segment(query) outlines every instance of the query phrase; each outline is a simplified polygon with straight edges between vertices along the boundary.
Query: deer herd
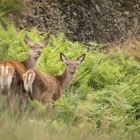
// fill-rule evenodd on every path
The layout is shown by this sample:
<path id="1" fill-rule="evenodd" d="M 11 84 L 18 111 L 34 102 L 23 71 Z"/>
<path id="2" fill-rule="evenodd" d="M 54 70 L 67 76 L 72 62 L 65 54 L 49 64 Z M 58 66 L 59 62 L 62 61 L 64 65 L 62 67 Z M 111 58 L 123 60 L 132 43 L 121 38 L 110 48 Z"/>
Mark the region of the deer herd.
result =
<path id="1" fill-rule="evenodd" d="M 62 62 L 66 65 L 65 69 L 62 74 L 58 76 L 54 76 L 35 69 L 35 68 L 42 53 L 43 48 L 48 44 L 49 40 L 49 36 L 45 38 L 44 39 L 41 43 L 33 43 L 27 35 L 25 35 L 24 40 L 24 42 L 28 45 L 29 49 L 28 56 L 23 62 L 18 62 L 14 60 L 4 60 L 0 62 L 0 93 L 4 95 L 6 95 L 6 100 L 5 105 L 6 109 L 10 109 L 12 107 L 14 98 L 17 94 L 19 101 L 19 109 L 20 113 L 23 113 L 26 107 L 28 98 L 30 98 L 30 100 L 38 100 L 38 101 L 43 103 L 44 104 L 48 104 L 52 109 L 53 103 L 54 101 L 58 100 L 61 96 L 62 92 L 69 87 L 74 76 L 78 65 L 85 59 L 85 54 L 83 54 L 75 60 L 68 60 L 66 56 L 62 53 L 60 53 L 60 58 Z"/>

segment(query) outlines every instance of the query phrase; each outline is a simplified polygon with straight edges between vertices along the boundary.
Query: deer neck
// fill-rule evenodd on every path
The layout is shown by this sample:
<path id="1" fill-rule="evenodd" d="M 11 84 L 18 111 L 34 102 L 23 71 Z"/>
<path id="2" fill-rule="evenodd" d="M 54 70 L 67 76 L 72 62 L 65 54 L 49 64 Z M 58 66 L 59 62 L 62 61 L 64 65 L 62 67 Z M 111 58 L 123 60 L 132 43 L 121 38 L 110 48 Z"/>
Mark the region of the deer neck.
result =
<path id="1" fill-rule="evenodd" d="M 22 62 L 24 66 L 25 66 L 27 70 L 30 69 L 36 68 L 34 67 L 37 65 L 38 59 L 35 59 L 29 54 L 27 58 L 27 59 Z"/>
<path id="2" fill-rule="evenodd" d="M 74 76 L 74 74 L 71 74 L 67 72 L 67 69 L 65 69 L 62 75 L 58 76 L 57 79 L 59 80 L 60 86 L 62 89 L 62 91 L 66 90 L 70 85 Z"/>

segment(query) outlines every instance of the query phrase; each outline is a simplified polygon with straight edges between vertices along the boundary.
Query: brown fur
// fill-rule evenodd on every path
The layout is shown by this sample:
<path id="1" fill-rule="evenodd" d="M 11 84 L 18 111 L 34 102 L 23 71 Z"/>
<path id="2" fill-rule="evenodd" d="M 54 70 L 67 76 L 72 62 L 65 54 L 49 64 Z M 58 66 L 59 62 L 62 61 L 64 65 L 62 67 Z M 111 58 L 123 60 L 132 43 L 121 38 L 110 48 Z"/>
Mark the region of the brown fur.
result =
<path id="1" fill-rule="evenodd" d="M 21 63 L 13 60 L 5 60 L 1 62 L 0 63 L 0 79 L 1 77 L 0 86 L 0 92 L 6 94 L 6 92 L 8 93 L 7 100 L 7 106 L 9 107 L 11 103 L 16 92 L 19 92 L 20 99 L 24 99 L 26 96 L 27 95 L 24 89 L 23 84 L 22 77 L 23 75 L 28 69 L 33 68 L 35 67 L 40 56 L 42 52 L 43 47 L 48 43 L 49 37 L 45 38 L 42 43 L 33 43 L 31 42 L 29 37 L 27 36 L 24 37 L 24 42 L 28 45 L 30 49 L 29 48 L 29 53 L 27 59 L 22 62 Z M 21 92 L 18 91 L 22 91 L 22 95 Z M 6 76 L 8 77 L 5 77 Z M 1 83 L 2 82 L 4 83 Z"/>
<path id="2" fill-rule="evenodd" d="M 45 104 L 48 103 L 52 103 L 50 102 L 55 101 L 59 99 L 60 98 L 63 91 L 68 88 L 73 78 L 77 68 L 78 64 L 84 60 L 85 56 L 85 54 L 81 55 L 77 60 L 67 60 L 65 56 L 61 52 L 60 56 L 62 57 L 61 60 L 67 65 L 62 75 L 58 76 L 53 76 L 40 71 L 33 69 L 35 70 L 28 70 L 23 76 L 23 80 L 27 91 L 29 94 L 29 89 L 31 85 L 32 87 L 32 92 L 30 96 L 32 96 L 32 99 L 35 99 Z M 33 73 L 35 74 L 35 78 L 33 82 L 29 83 L 26 83 L 27 79 L 31 73 Z M 31 74 L 30 77 L 31 79 Z"/>
<path id="3" fill-rule="evenodd" d="M 55 77 L 51 75 L 43 73 L 43 72 L 36 70 L 34 70 L 35 74 L 35 79 L 33 85 L 33 98 L 44 103 L 50 102 L 50 100 L 56 100 L 60 98 L 61 94 L 61 88 L 60 81 Z M 41 88 L 38 88 L 39 87 Z"/>
<path id="4" fill-rule="evenodd" d="M 10 106 L 13 101 L 13 99 L 17 90 L 18 93 L 20 90 L 19 86 L 20 87 L 21 87 L 22 81 L 22 76 L 26 71 L 25 66 L 20 63 L 13 60 L 7 60 L 0 62 L 0 69 L 3 66 L 4 67 L 8 66 L 9 68 L 8 74 L 11 71 L 13 71 L 12 76 L 12 81 L 9 88 L 5 87 L 4 88 L 0 88 L 0 90 L 2 94 L 6 94 L 7 95 L 6 104 L 7 107 L 11 107 Z"/>
<path id="5" fill-rule="evenodd" d="M 44 39 L 42 43 L 32 43 L 29 37 L 27 36 L 25 36 L 24 41 L 29 47 L 29 53 L 27 59 L 21 62 L 26 68 L 27 70 L 30 69 L 36 68 L 34 67 L 37 65 L 38 61 L 39 58 L 42 53 L 43 48 L 47 45 L 49 40 L 49 36 L 45 38 Z"/>
<path id="6" fill-rule="evenodd" d="M 23 64 L 19 62 L 12 60 L 5 60 L 1 62 L 0 61 L 0 65 L 7 66 L 8 65 L 12 68 L 10 69 L 15 69 L 15 70 L 18 74 L 21 79 L 22 79 L 22 76 L 25 72 L 25 68 Z"/>

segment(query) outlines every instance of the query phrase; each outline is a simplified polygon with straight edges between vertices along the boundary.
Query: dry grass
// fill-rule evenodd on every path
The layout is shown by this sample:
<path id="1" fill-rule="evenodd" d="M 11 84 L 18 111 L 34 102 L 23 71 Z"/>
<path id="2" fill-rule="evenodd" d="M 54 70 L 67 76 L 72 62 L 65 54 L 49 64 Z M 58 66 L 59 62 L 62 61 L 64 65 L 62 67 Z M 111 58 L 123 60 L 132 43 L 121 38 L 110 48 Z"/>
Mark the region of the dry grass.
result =
<path id="1" fill-rule="evenodd" d="M 133 57 L 139 60 L 140 60 L 140 40 L 135 38 L 130 38 L 132 39 L 128 39 L 122 42 L 116 42 L 109 45 L 111 46 L 104 51 L 109 52 L 114 52 L 118 50 L 119 49 L 125 56 L 129 57 Z"/>

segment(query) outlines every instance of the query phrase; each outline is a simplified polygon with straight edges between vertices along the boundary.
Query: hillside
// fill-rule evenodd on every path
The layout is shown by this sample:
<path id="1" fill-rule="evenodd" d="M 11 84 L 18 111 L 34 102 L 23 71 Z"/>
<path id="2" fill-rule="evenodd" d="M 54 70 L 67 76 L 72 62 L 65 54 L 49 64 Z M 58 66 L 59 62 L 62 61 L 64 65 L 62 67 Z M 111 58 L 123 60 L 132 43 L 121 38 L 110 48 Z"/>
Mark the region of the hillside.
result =
<path id="1" fill-rule="evenodd" d="M 41 32 L 47 32 L 55 34 L 57 32 L 63 32 L 70 40 L 83 42 L 94 41 L 98 43 L 107 43 L 114 42 L 120 40 L 124 40 L 132 37 L 136 37 L 140 40 L 140 7 L 139 0 L 82 0 L 52 0 L 54 1 L 48 0 L 25 0 L 26 4 L 26 8 L 24 12 L 25 15 L 18 19 L 14 14 L 14 21 L 17 26 L 22 29 L 27 28 L 37 27 Z"/>
<path id="2" fill-rule="evenodd" d="M 50 37 L 49 44 L 43 49 L 43 53 L 36 68 L 37 69 L 52 75 L 60 75 L 66 66 L 60 59 L 60 52 L 62 52 L 66 55 L 68 59 L 75 59 L 79 56 L 84 53 L 86 54 L 85 60 L 79 65 L 74 78 L 69 88 L 63 92 L 62 97 L 54 103 L 55 110 L 51 117 L 48 113 L 47 104 L 44 105 L 38 101 L 34 100 L 35 101 L 28 100 L 27 106 L 26 110 L 22 116 L 19 114 L 18 95 L 14 100 L 14 104 L 11 110 L 5 110 L 4 105 L 5 107 L 6 96 L 1 95 L 0 100 L 0 139 L 9 140 L 47 140 L 139 140 L 140 136 L 140 55 L 139 24 L 139 13 L 137 7 L 128 14 L 121 16 L 121 24 L 124 28 L 123 32 L 110 23 L 114 12 L 110 11 L 118 7 L 113 4 L 121 3 L 127 10 L 128 7 L 133 9 L 133 6 L 125 5 L 123 0 L 114 1 L 108 0 L 91 0 L 87 1 L 77 0 L 54 0 L 53 2 L 48 0 L 34 0 L 34 4 L 32 0 L 0 0 L 0 61 L 7 59 L 11 59 L 21 62 L 27 57 L 28 47 L 24 41 L 24 36 L 27 35 L 30 37 L 32 42 L 40 42 L 51 32 Z M 96 8 L 97 12 L 104 13 L 99 7 L 100 3 L 103 9 L 110 15 L 110 20 L 105 15 L 99 18 L 102 26 L 98 26 L 94 19 L 90 19 L 87 16 L 87 10 L 89 14 L 94 14 Z M 137 19 L 135 24 L 130 24 L 133 16 Z M 136 3 L 139 1 L 132 0 L 134 1 L 127 0 L 125 4 L 134 2 Z M 112 30 L 106 33 L 106 27 Z M 85 26 L 80 24 L 84 22 L 88 22 Z M 75 12 L 70 18 L 68 14 Z M 77 13 L 74 11 L 79 12 L 79 18 L 77 18 Z M 117 18 L 121 14 L 116 10 L 118 14 Z M 78 30 L 74 30 L 79 26 Z M 132 35 L 128 33 L 132 31 Z M 94 7 L 97 3 L 98 6 Z M 110 5 L 108 8 L 105 6 Z M 128 18 L 130 20 L 124 20 Z"/>

